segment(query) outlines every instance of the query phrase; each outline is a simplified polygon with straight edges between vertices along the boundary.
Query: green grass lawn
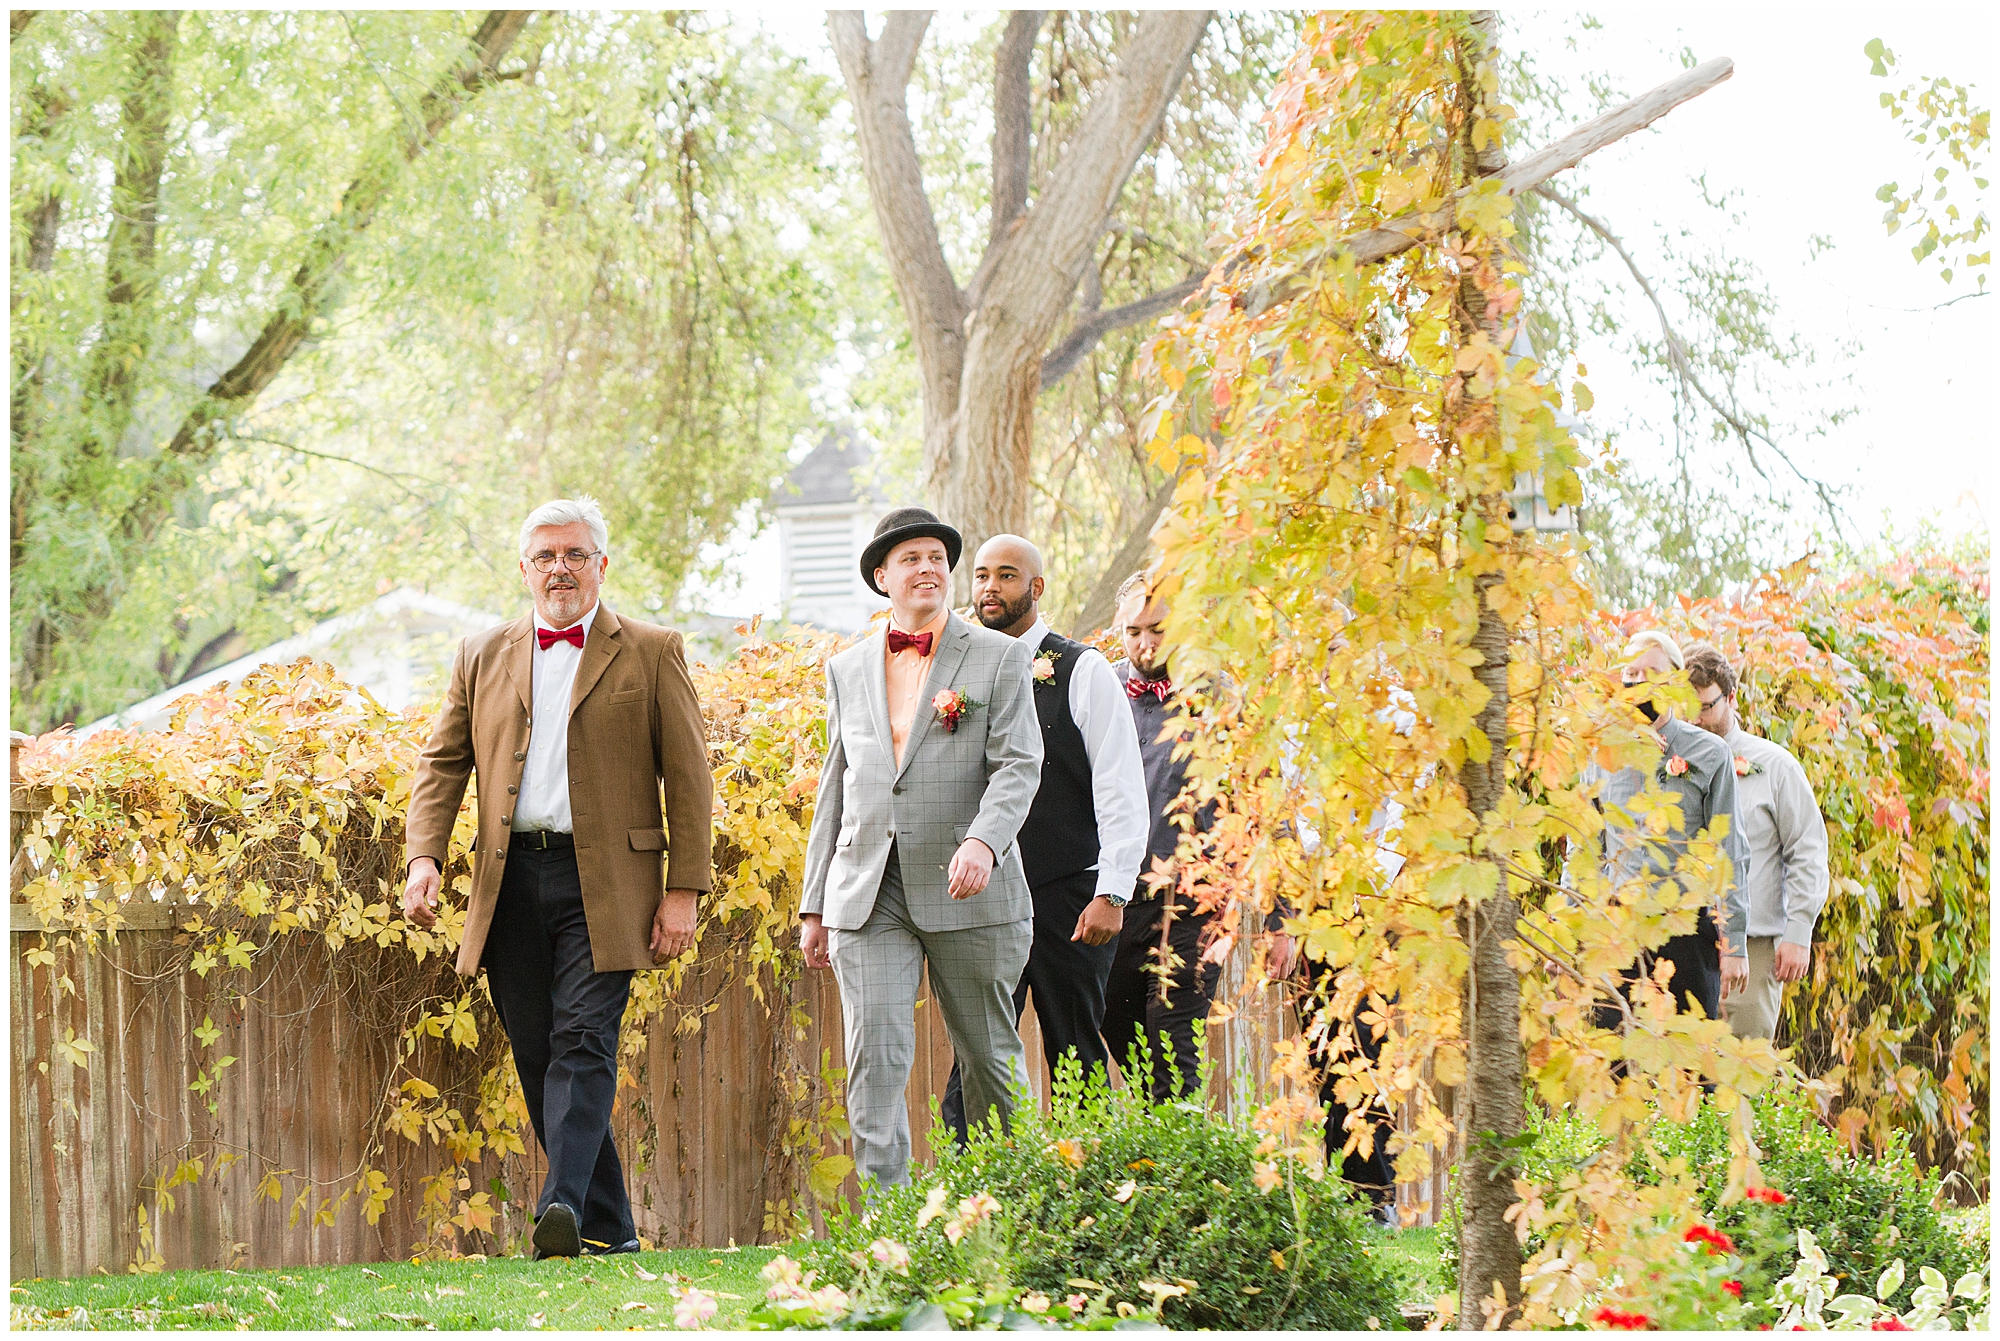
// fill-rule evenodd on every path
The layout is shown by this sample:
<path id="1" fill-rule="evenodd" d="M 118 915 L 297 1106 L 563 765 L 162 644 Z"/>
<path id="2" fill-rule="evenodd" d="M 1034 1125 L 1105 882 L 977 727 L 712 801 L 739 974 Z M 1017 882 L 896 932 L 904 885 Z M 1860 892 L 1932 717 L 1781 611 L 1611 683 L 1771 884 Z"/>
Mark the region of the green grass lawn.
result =
<path id="1" fill-rule="evenodd" d="M 717 1297 L 720 1307 L 711 1328 L 738 1327 L 744 1312 L 763 1296 L 760 1268 L 781 1250 L 774 1248 L 686 1249 L 599 1258 L 537 1262 L 508 1258 L 251 1271 L 188 1271 L 17 1282 L 11 1286 L 11 1320 L 14 1328 L 339 1330 L 344 1329 L 675 1329 L 670 1286 L 695 1285 Z M 1391 1268 L 1404 1304 L 1428 1307 L 1444 1287 L 1438 1277 L 1436 1228 L 1371 1233 L 1368 1250 Z"/>
<path id="2" fill-rule="evenodd" d="M 13 1327 L 205 1329 L 530 1329 L 542 1327 L 565 1330 L 674 1328 L 671 1285 L 692 1284 L 716 1296 L 721 1308 L 709 1326 L 729 1328 L 764 1294 L 759 1272 L 776 1248 L 690 1249 L 537 1263 L 517 1258 L 297 1268 L 266 1271 L 192 1271 L 15 1282 L 10 1290 Z"/>

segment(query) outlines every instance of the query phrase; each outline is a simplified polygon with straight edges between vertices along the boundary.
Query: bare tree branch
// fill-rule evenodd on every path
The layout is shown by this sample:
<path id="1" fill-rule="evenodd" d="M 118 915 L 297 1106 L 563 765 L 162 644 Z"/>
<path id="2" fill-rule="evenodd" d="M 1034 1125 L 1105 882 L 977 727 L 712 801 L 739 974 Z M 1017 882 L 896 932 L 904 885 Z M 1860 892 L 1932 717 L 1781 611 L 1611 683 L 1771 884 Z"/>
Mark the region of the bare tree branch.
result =
<path id="1" fill-rule="evenodd" d="M 1043 357 L 1040 372 L 1040 388 L 1045 391 L 1057 383 L 1083 361 L 1105 335 L 1121 327 L 1150 319 L 1176 307 L 1203 286 L 1203 275 L 1193 275 L 1176 285 L 1108 310 L 1090 312 L 1077 322 L 1063 340 Z"/>
<path id="2" fill-rule="evenodd" d="M 998 243 L 1014 220 L 1026 213 L 1030 184 L 1031 123 L 1029 70 L 1045 11 L 1013 11 L 995 56 L 993 163 L 990 245 Z"/>
<path id="3" fill-rule="evenodd" d="M 1685 391 L 1703 400 L 1740 440 L 1752 465 L 1763 478 L 1770 479 L 1756 455 L 1759 442 L 1766 446 L 1803 482 L 1813 489 L 1836 528 L 1842 527 L 1842 516 L 1826 484 L 1804 472 L 1768 433 L 1747 422 L 1733 406 L 1726 406 L 1708 387 L 1695 369 L 1689 347 L 1674 327 L 1658 293 L 1619 238 L 1602 222 L 1582 209 L 1576 202 L 1547 184 L 1537 186 L 1534 193 L 1565 210 L 1604 241 L 1618 255 L 1653 308 L 1659 324 L 1670 365 Z"/>
<path id="4" fill-rule="evenodd" d="M 10 14 L 10 44 L 20 38 L 32 21 L 41 11 L 37 10 L 13 10 Z"/>
<path id="5" fill-rule="evenodd" d="M 853 104 L 863 170 L 890 271 L 915 343 L 924 388 L 925 474 L 934 475 L 947 467 L 964 359 L 966 302 L 944 255 L 932 209 L 923 188 L 922 168 L 907 110 L 907 85 L 914 59 L 930 16 L 928 12 L 896 11 L 889 16 L 879 40 L 869 40 L 862 11 L 828 11 L 827 28 Z"/>
<path id="6" fill-rule="evenodd" d="M 1719 57 L 1694 68 L 1574 130 L 1551 145 L 1508 167 L 1501 175 L 1502 189 L 1511 197 L 1527 192 L 1561 171 L 1577 165 L 1589 155 L 1646 127 L 1675 107 L 1723 82 L 1733 74 L 1733 61 Z M 1415 246 L 1422 237 L 1451 227 L 1455 216 L 1456 195 L 1434 214 L 1415 212 L 1315 249 L 1283 275 L 1259 284 L 1240 301 L 1252 317 L 1305 291 L 1308 273 L 1340 252 L 1351 252 L 1356 264 L 1374 264 Z"/>

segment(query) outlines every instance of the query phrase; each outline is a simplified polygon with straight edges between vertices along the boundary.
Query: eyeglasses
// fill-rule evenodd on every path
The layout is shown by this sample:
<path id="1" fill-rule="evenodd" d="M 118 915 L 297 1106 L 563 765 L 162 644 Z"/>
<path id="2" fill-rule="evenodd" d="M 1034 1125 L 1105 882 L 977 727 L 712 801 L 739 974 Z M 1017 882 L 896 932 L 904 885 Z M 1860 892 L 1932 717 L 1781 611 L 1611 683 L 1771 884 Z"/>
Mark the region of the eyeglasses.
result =
<path id="1" fill-rule="evenodd" d="M 1698 702 L 1703 713 L 1713 710 L 1728 696 L 1718 692 L 1714 698 L 1703 698 L 1698 695 Z"/>
<path id="2" fill-rule="evenodd" d="M 551 572 L 559 563 L 565 570 L 573 572 L 581 570 L 594 558 L 600 555 L 601 551 L 570 550 L 560 555 L 547 551 L 534 555 L 527 561 L 538 571 L 545 574 Z"/>

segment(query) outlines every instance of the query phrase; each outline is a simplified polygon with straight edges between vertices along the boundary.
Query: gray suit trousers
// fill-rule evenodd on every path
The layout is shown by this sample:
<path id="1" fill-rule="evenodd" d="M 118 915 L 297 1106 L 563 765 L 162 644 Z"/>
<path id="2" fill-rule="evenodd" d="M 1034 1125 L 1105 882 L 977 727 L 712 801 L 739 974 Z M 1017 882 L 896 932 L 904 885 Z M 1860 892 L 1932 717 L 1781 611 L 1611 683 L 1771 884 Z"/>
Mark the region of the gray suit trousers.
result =
<path id="1" fill-rule="evenodd" d="M 941 1011 L 962 1071 L 966 1117 L 976 1125 L 997 1109 L 1004 1124 L 1012 1114 L 1011 1084 L 1027 1085 L 1025 1053 L 1016 1026 L 1011 995 L 1024 970 L 1032 939 L 1032 920 L 929 933 L 915 926 L 906 905 L 899 856 L 892 848 L 872 914 L 859 930 L 830 930 L 830 956 L 841 994 L 847 1062 L 847 1102 L 857 1174 L 884 1187 L 907 1183 L 911 1137 L 905 1096 L 916 1048 L 915 1003 L 927 960 L 934 1004 Z"/>

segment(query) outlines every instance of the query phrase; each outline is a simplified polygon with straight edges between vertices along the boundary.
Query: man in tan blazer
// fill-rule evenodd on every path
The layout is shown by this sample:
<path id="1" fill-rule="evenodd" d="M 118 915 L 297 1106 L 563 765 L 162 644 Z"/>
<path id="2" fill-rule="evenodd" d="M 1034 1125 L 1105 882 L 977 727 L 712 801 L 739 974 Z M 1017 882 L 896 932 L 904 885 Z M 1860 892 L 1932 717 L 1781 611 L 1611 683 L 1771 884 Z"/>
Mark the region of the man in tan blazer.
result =
<path id="1" fill-rule="evenodd" d="M 677 632 L 615 615 L 598 601 L 608 562 L 608 530 L 594 499 L 549 502 L 531 513 L 522 527 L 520 569 L 534 601 L 534 613 L 465 640 L 455 659 L 446 702 L 419 762 L 407 818 L 405 916 L 424 928 L 436 924 L 441 869 L 469 776 L 479 775 L 472 889 L 457 964 L 461 975 L 484 969 L 513 1053 L 533 1127 L 548 1159 L 532 1244 L 537 1258 L 638 1250 L 630 1206 L 609 1124 L 617 1085 L 617 1040 L 633 973 L 680 954 L 693 943 L 698 894 L 711 889 L 711 792 L 704 724 Z"/>

